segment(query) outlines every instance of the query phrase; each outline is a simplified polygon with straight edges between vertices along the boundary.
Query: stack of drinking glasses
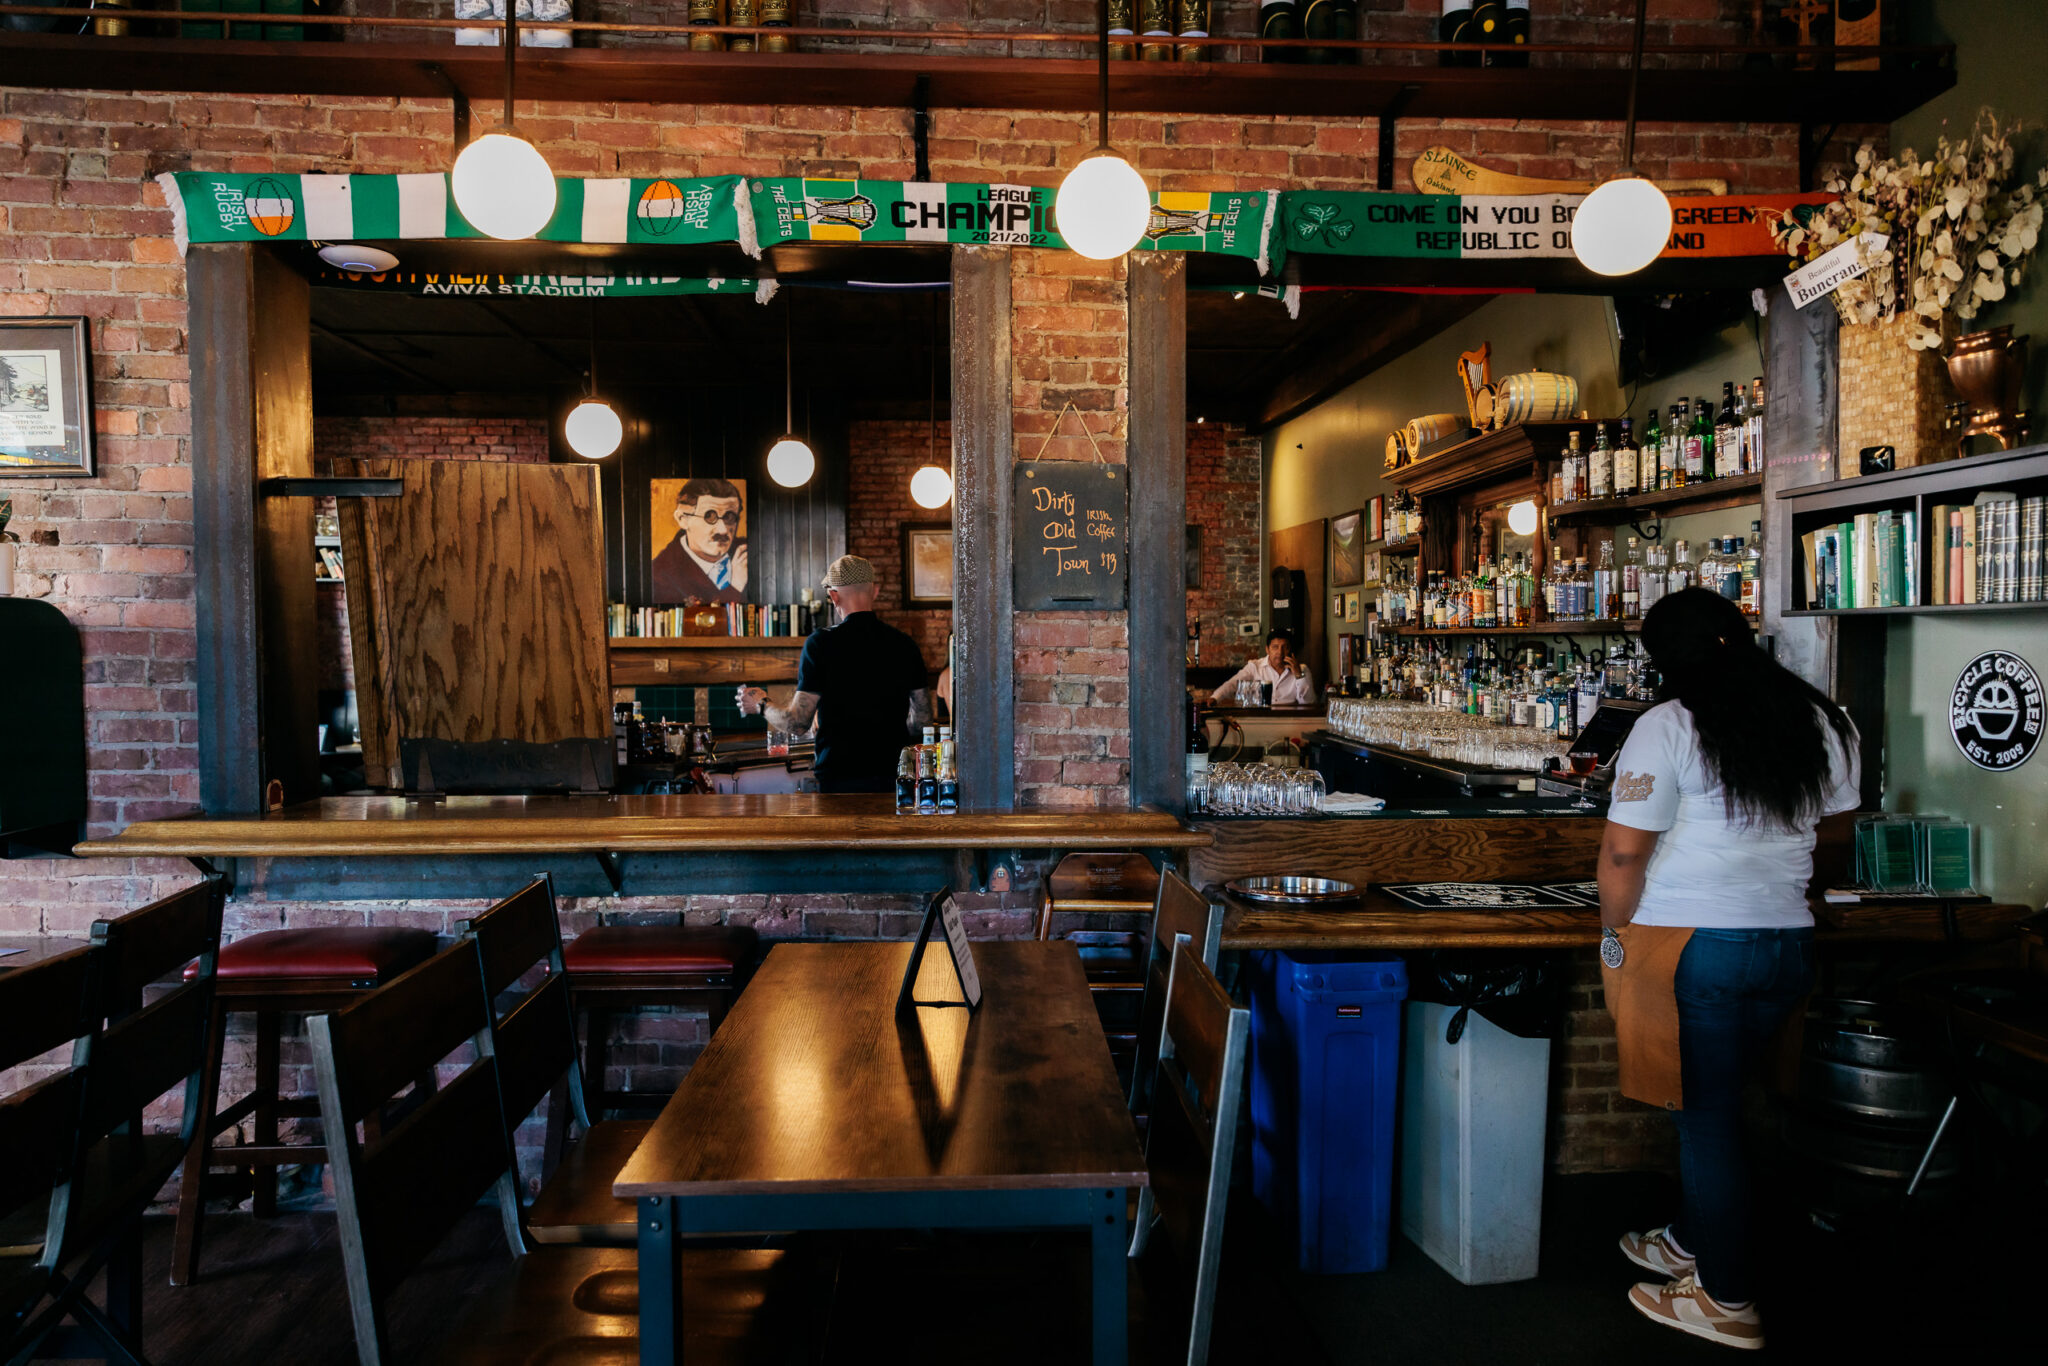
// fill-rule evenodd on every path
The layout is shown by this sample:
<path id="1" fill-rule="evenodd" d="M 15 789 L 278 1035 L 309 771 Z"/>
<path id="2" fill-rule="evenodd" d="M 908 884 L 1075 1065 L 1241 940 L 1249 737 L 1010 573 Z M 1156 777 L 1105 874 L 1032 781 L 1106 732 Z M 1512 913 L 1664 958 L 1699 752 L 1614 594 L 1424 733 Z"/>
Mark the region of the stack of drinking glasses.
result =
<path id="1" fill-rule="evenodd" d="M 1248 764 L 1226 762 L 1209 765 L 1202 803 L 1206 812 L 1223 815 L 1288 815 L 1315 814 L 1322 810 L 1328 787 L 1320 774 L 1310 769 L 1285 769 L 1264 763 Z"/>

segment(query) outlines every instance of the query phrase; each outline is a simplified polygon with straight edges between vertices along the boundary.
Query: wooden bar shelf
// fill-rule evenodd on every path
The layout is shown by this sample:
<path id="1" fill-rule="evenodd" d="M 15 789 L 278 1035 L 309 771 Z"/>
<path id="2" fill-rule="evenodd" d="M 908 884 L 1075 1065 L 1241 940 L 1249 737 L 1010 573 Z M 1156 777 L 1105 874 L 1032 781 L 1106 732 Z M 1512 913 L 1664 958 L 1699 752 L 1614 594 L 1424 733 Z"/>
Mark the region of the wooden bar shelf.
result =
<path id="1" fill-rule="evenodd" d="M 1582 432 L 1582 441 L 1589 446 L 1595 424 L 1591 421 L 1572 420 L 1568 421 L 1517 423 L 1480 435 L 1423 460 L 1400 467 L 1384 475 L 1388 483 L 1420 496 L 1455 491 L 1499 481 L 1514 472 L 1557 457 L 1566 449 L 1572 431 Z"/>
<path id="2" fill-rule="evenodd" d="M 1762 474 L 1755 473 L 1715 479 L 1707 482 L 1623 497 L 1556 504 L 1550 506 L 1549 520 L 1556 525 L 1619 525 L 1640 520 L 1647 514 L 1662 518 L 1713 511 L 1747 505 L 1761 505 Z"/>
<path id="3" fill-rule="evenodd" d="M 708 686 L 791 682 L 796 679 L 798 660 L 808 637 L 715 636 L 611 637 L 607 643 L 612 687 L 659 686 Z"/>
<path id="4" fill-rule="evenodd" d="M 1447 638 L 1470 636 L 1600 635 L 1623 634 L 1640 629 L 1640 620 L 1584 620 L 1546 621 L 1525 626 L 1503 627 L 1471 627 L 1442 629 L 1406 624 L 1382 628 L 1391 633 L 1404 636 Z"/>
<path id="5" fill-rule="evenodd" d="M 913 107 L 1093 111 L 1098 100 L 1096 61 L 918 53 L 711 53 L 687 51 L 676 45 L 522 50 L 518 93 L 531 100 L 557 102 Z M 285 42 L 21 33 L 0 31 L 0 84 L 24 87 L 488 100 L 503 98 L 504 63 L 494 47 L 458 47 L 447 41 Z M 1339 117 L 1468 118 L 1614 119 L 1628 96 L 1623 66 L 1550 66 L 1502 70 L 1373 62 L 1357 65 L 1236 62 L 1116 62 L 1110 69 L 1110 99 L 1118 111 Z M 1640 92 L 1640 119 L 1697 123 L 1890 123 L 1954 86 L 1954 70 L 1936 57 L 1913 69 L 1872 71 L 1688 68 L 1658 69 Z M 1093 33 L 1076 33 L 1060 40 L 1087 45 Z"/>

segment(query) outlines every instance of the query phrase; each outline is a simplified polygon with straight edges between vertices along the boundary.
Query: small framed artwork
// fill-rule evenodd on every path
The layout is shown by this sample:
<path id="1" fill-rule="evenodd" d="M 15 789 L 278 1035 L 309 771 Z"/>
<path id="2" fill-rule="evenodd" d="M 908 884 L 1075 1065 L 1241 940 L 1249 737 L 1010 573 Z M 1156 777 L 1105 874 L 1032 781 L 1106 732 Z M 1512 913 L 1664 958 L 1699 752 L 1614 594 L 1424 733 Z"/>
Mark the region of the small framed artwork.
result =
<path id="1" fill-rule="evenodd" d="M 1362 576 L 1362 556 L 1364 540 L 1362 533 L 1363 511 L 1355 511 L 1332 519 L 1330 523 L 1331 553 L 1331 583 L 1339 587 L 1360 583 Z"/>
<path id="2" fill-rule="evenodd" d="M 0 477 L 91 476 L 95 473 L 87 318 L 81 317 L 0 319 Z"/>
<path id="3" fill-rule="evenodd" d="M 1385 532 L 1384 507 L 1384 496 L 1374 496 L 1369 502 L 1366 510 L 1368 522 L 1368 541 L 1376 541 L 1384 540 Z"/>
<path id="4" fill-rule="evenodd" d="M 1378 551 L 1369 551 L 1365 557 L 1365 583 L 1369 585 L 1376 585 L 1382 582 L 1382 554 Z"/>
<path id="5" fill-rule="evenodd" d="M 902 528 L 903 599 L 905 607 L 951 607 L 954 595 L 954 532 L 950 523 L 904 524 Z"/>
<path id="6" fill-rule="evenodd" d="M 1344 620 L 1348 623 L 1357 623 L 1361 621 L 1361 594 L 1355 590 L 1344 594 Z"/>
<path id="7" fill-rule="evenodd" d="M 1332 595 L 1331 612 L 1333 619 L 1340 621 L 1344 620 L 1345 594 L 1340 592 Z"/>

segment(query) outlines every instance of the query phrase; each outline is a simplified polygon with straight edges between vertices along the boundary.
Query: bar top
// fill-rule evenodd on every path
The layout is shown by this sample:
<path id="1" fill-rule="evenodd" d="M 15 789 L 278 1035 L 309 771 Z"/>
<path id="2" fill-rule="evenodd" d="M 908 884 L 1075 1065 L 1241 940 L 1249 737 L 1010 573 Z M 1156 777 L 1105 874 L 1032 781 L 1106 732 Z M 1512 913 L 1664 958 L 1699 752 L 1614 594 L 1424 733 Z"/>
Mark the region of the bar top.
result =
<path id="1" fill-rule="evenodd" d="M 377 796 L 323 798 L 260 816 L 212 817 L 197 815 L 134 823 L 111 837 L 83 841 L 73 852 L 83 857 L 275 857 L 696 851 L 797 851 L 831 849 L 1199 848 L 1212 840 L 1156 807 L 1124 812 L 1092 809 L 1011 811 L 965 810 L 949 815 L 898 815 L 889 795 L 724 794 L 653 796 L 450 797 L 429 802 Z"/>

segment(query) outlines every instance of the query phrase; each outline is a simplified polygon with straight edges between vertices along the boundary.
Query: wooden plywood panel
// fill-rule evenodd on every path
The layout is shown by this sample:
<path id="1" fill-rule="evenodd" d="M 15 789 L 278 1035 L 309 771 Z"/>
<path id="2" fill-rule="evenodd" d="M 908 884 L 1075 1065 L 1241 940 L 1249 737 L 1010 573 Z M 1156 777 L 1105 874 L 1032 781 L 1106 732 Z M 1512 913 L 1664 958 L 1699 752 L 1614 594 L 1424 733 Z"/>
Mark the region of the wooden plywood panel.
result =
<path id="1" fill-rule="evenodd" d="M 610 683 L 605 636 L 602 522 L 595 469 L 589 466 L 499 464 L 486 462 L 364 460 L 337 462 L 337 474 L 404 478 L 406 491 L 399 499 L 343 500 L 347 541 L 360 545 L 361 571 L 349 575 L 351 619 L 361 610 L 369 626 L 351 631 L 359 681 L 359 711 L 365 715 L 365 764 L 370 763 L 372 735 L 386 786 L 400 740 L 420 738 L 473 742 L 502 738 L 539 743 L 610 735 Z M 373 724 L 367 704 L 381 693 L 381 715 Z"/>
<path id="2" fill-rule="evenodd" d="M 1271 599 L 1273 568 L 1280 567 L 1302 571 L 1306 580 L 1306 602 L 1297 609 L 1296 618 L 1301 624 L 1295 644 L 1296 658 L 1308 667 L 1319 694 L 1327 683 L 1328 668 L 1325 641 L 1326 606 L 1324 599 L 1327 519 L 1319 519 L 1269 533 L 1265 585 L 1261 592 Z"/>

